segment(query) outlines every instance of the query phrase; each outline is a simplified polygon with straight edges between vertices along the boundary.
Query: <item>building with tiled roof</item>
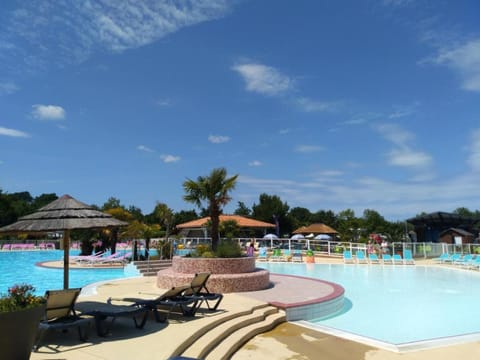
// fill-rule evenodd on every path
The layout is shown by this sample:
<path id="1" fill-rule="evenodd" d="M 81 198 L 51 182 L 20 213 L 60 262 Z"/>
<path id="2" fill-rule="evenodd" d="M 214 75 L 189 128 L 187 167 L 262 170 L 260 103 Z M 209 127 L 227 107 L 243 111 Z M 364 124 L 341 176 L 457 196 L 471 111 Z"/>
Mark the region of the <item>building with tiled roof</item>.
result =
<path id="1" fill-rule="evenodd" d="M 261 221 L 237 215 L 220 215 L 220 223 L 227 221 L 235 221 L 244 234 L 249 234 L 246 236 L 254 236 L 255 234 L 262 235 L 266 233 L 268 229 L 275 228 L 275 224 Z M 210 217 L 205 217 L 177 225 L 176 228 L 180 231 L 180 235 L 187 237 L 208 237 L 208 222 L 210 221 Z"/>

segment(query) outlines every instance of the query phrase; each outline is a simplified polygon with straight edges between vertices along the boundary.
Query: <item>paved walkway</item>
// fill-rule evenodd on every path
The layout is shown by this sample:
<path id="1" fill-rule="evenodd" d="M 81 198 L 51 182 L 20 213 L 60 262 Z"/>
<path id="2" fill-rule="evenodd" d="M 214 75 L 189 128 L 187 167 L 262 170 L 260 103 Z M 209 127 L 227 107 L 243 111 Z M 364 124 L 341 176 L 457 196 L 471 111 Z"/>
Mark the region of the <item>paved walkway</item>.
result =
<path id="1" fill-rule="evenodd" d="M 104 338 L 98 337 L 92 328 L 89 342 L 79 344 L 77 332 L 70 332 L 64 335 L 54 334 L 50 342 L 60 345 L 56 348 L 41 347 L 39 353 L 32 353 L 31 360 L 50 359 L 92 360 L 123 359 L 147 360 L 154 359 L 167 359 L 178 343 L 209 322 L 230 312 L 242 311 L 272 300 L 295 303 L 300 299 L 317 298 L 328 293 L 328 288 L 318 288 L 318 280 L 301 284 L 300 289 L 295 289 L 289 279 L 272 275 L 272 281 L 275 286 L 263 291 L 247 293 L 226 294 L 220 306 L 220 311 L 214 313 L 200 312 L 194 319 L 187 319 L 173 314 L 167 323 L 157 323 L 151 318 L 142 330 L 134 328 L 132 319 L 119 318 L 111 328 L 111 334 Z M 235 354 L 234 360 L 253 359 L 257 360 L 286 359 L 323 359 L 352 360 L 360 359 L 375 360 L 424 360 L 435 359 L 444 360 L 458 359 L 467 360 L 480 359 L 480 343 L 472 343 L 428 350 L 400 354 L 378 349 L 358 343 L 328 335 L 289 323 L 281 325 L 272 331 L 254 338 Z M 117 281 L 107 281 L 93 290 L 87 288 L 78 301 L 105 301 L 110 296 L 117 297 L 161 294 L 163 291 L 155 287 L 155 276 Z"/>

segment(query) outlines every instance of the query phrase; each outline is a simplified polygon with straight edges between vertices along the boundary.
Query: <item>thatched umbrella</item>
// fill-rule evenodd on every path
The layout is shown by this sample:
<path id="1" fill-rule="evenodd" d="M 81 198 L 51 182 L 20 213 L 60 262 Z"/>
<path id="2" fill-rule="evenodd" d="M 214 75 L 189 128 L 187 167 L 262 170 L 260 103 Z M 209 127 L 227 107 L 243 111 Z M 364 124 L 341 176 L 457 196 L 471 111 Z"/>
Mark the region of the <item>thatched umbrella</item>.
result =
<path id="1" fill-rule="evenodd" d="M 69 275 L 68 277 L 69 266 L 70 230 L 77 229 L 93 229 L 112 228 L 129 225 L 127 223 L 114 218 L 109 214 L 96 210 L 92 207 L 81 202 L 68 195 L 63 196 L 41 208 L 36 212 L 19 218 L 17 222 L 0 228 L 0 233 L 28 233 L 58 231 L 63 231 L 64 267 L 64 288 L 67 289 L 69 284 Z"/>

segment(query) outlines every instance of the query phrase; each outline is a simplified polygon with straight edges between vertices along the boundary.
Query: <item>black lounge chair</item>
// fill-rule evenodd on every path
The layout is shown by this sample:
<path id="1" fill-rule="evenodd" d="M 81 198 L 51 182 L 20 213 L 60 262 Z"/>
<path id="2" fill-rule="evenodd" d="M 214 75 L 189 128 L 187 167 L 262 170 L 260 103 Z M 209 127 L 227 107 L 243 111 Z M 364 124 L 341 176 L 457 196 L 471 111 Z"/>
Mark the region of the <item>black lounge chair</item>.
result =
<path id="1" fill-rule="evenodd" d="M 164 322 L 169 316 L 172 311 L 179 309 L 184 316 L 194 316 L 200 304 L 200 299 L 190 296 L 184 296 L 183 293 L 191 286 L 186 286 L 174 287 L 156 298 L 151 299 L 141 298 L 133 298 L 129 297 L 123 298 L 109 298 L 107 302 L 110 304 L 114 301 L 128 302 L 133 303 L 132 306 L 139 308 L 147 309 L 153 312 L 157 322 Z M 164 318 L 160 317 L 159 310 L 165 310 L 166 315 Z"/>
<path id="2" fill-rule="evenodd" d="M 88 301 L 84 302 L 77 303 L 77 309 L 84 314 L 94 316 L 96 328 L 98 336 L 104 337 L 109 333 L 112 326 L 117 318 L 122 317 L 132 318 L 136 328 L 141 329 L 144 327 L 148 317 L 148 309 L 142 307 L 130 305 L 118 305 L 109 303 L 93 301 Z"/>
<path id="3" fill-rule="evenodd" d="M 36 341 L 33 348 L 35 352 L 40 348 L 46 334 L 49 330 L 60 330 L 64 331 L 77 326 L 80 340 L 85 341 L 88 336 L 88 329 L 91 319 L 77 314 L 74 309 L 77 298 L 81 290 L 80 288 L 72 288 L 74 289 L 56 290 L 52 290 L 46 291 L 46 309 L 44 317 L 39 324 L 39 326 Z M 85 330 L 82 332 L 82 327 Z"/>
<path id="4" fill-rule="evenodd" d="M 192 280 L 189 286 L 184 293 L 185 296 L 190 296 L 199 300 L 201 305 L 201 303 L 205 302 L 208 309 L 213 311 L 217 310 L 218 307 L 223 298 L 223 294 L 219 293 L 211 293 L 207 288 L 206 284 L 210 276 L 210 273 L 197 273 Z M 209 302 L 214 302 L 213 306 Z"/>

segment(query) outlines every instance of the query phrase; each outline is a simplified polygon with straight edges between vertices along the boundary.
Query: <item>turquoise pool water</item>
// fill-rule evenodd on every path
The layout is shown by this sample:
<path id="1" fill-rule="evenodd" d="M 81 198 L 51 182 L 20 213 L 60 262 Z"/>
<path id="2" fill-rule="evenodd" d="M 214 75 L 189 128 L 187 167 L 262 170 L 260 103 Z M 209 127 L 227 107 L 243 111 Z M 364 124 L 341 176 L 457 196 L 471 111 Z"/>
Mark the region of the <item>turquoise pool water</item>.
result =
<path id="1" fill-rule="evenodd" d="M 50 261 L 63 259 L 63 250 L 43 250 L 39 251 L 0 251 L 0 294 L 5 294 L 11 286 L 15 284 L 26 283 L 32 284 L 36 289 L 36 294 L 43 295 L 46 290 L 59 289 L 63 289 L 63 269 L 44 268 L 34 265 L 39 262 Z M 90 268 L 86 269 L 70 269 L 69 274 L 69 283 L 70 287 L 83 287 L 94 282 L 122 278 L 128 277 L 124 273 L 124 269 L 99 269 Z M 77 255 L 79 251 L 71 251 L 71 255 Z"/>
<path id="2" fill-rule="evenodd" d="M 426 342 L 441 338 L 480 335 L 480 322 L 477 315 L 478 303 L 480 296 L 480 276 L 478 272 L 444 268 L 419 266 L 346 265 L 259 263 L 259 267 L 265 268 L 274 273 L 304 276 L 331 281 L 342 285 L 345 289 L 345 306 L 342 313 L 327 319 L 308 319 L 312 325 L 324 328 L 330 328 L 382 342 L 398 345 L 420 342 Z"/>

